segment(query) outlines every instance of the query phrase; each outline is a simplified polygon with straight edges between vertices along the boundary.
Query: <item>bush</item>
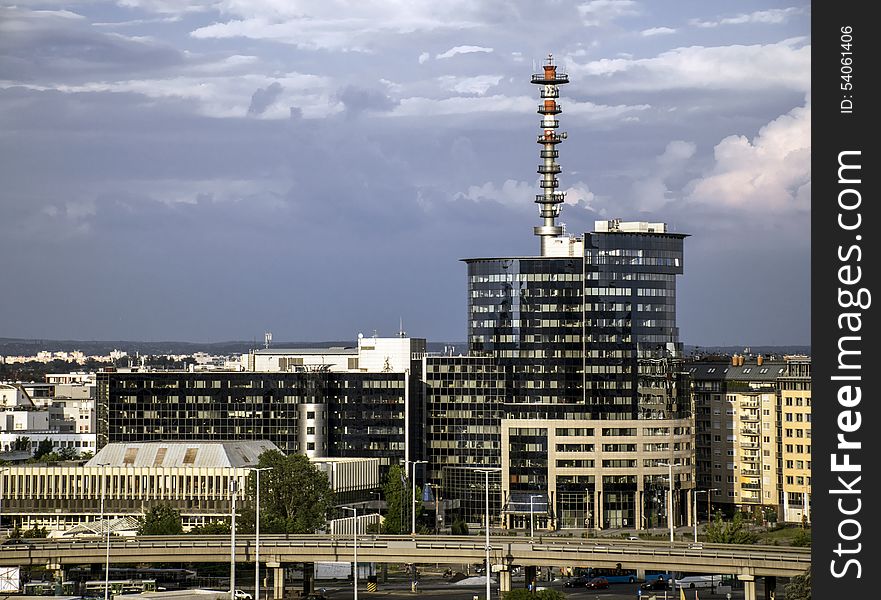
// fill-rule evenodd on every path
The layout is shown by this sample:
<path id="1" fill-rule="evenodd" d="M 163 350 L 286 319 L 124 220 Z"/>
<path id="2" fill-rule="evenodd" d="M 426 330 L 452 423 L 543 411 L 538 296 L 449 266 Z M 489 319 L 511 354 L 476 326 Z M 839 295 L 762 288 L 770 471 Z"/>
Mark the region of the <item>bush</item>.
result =
<path id="1" fill-rule="evenodd" d="M 522 588 L 507 592 L 502 595 L 502 600 L 563 600 L 567 597 L 561 592 L 554 589 L 545 589 L 534 592 Z"/>

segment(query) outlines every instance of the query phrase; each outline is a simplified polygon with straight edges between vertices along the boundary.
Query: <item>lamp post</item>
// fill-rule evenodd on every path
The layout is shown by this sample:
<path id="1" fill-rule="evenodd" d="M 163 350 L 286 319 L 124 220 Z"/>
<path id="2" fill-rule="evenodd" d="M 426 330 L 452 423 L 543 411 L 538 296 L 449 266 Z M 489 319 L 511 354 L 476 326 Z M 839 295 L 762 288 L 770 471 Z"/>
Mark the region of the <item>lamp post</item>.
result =
<path id="1" fill-rule="evenodd" d="M 236 549 L 235 535 L 236 529 L 236 497 L 238 489 L 237 482 L 235 478 L 235 472 L 233 469 L 229 485 L 231 494 L 231 535 L 230 568 L 230 600 L 236 600 L 235 595 L 235 579 Z"/>
<path id="2" fill-rule="evenodd" d="M 716 488 L 712 488 L 705 490 L 695 490 L 694 493 L 693 509 L 694 515 L 694 542 L 697 543 L 697 528 L 698 520 L 697 503 L 697 498 L 698 494 L 703 493 L 707 493 L 709 498 L 710 492 L 719 490 Z M 709 511 L 708 514 L 708 523 L 710 519 Z"/>
<path id="3" fill-rule="evenodd" d="M 358 525 L 359 523 L 357 513 L 357 508 L 343 506 L 342 509 L 352 511 L 354 515 L 354 550 L 353 554 L 354 564 L 354 575 L 353 579 L 354 589 L 354 600 L 358 600 L 358 579 L 359 571 L 358 562 L 357 545 Z"/>
<path id="4" fill-rule="evenodd" d="M 419 460 L 417 461 L 412 461 L 412 477 L 411 481 L 412 493 L 412 503 L 411 508 L 412 514 L 411 535 L 416 535 L 416 513 L 415 509 L 416 505 L 416 464 L 427 464 L 427 461 L 423 460 Z"/>
<path id="5" fill-rule="evenodd" d="M 669 488 L 668 497 L 668 518 L 670 542 L 674 543 L 674 533 L 673 510 L 673 463 L 665 463 L 659 462 L 656 466 L 666 466 L 669 470 L 669 477 L 668 484 Z"/>
<path id="6" fill-rule="evenodd" d="M 96 466 L 101 466 L 101 491 L 100 514 L 100 519 L 101 527 L 106 537 L 105 577 L 104 596 L 104 600 L 109 600 L 109 590 L 110 592 L 109 579 L 110 551 L 110 534 L 109 527 L 105 525 L 104 520 L 105 499 L 106 487 L 106 468 L 110 463 L 100 463 Z"/>
<path id="7" fill-rule="evenodd" d="M 534 541 L 534 526 L 533 505 L 533 498 L 540 498 L 544 496 L 540 495 L 530 495 L 530 537 L 531 541 Z"/>
<path id="8" fill-rule="evenodd" d="M 489 499 L 489 474 L 492 472 L 500 472 L 502 468 L 485 468 L 483 469 L 475 469 L 476 472 L 485 474 L 485 553 L 486 551 L 485 562 L 486 592 L 486 600 L 491 600 L 490 581 L 490 552 L 491 548 L 490 543 Z"/>
<path id="9" fill-rule="evenodd" d="M 260 600 L 260 472 L 273 469 L 270 467 L 257 468 L 255 467 L 250 470 L 256 473 L 256 501 L 255 524 L 255 592 L 254 596 L 255 600 Z"/>
<path id="10" fill-rule="evenodd" d="M 0 534 L 2 534 L 2 508 L 3 494 L 5 493 L 6 487 L 5 482 L 5 478 L 2 477 L 2 473 L 9 470 L 9 467 L 0 468 L 0 478 L 2 478 L 4 483 L 2 493 L 0 493 Z"/>

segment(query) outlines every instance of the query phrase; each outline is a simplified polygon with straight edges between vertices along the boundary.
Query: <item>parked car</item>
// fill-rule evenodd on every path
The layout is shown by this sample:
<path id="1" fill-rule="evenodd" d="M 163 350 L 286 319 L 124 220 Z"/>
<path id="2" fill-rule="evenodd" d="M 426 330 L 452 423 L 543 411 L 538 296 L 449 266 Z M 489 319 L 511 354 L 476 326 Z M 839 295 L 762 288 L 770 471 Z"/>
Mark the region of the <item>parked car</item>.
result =
<path id="1" fill-rule="evenodd" d="M 564 583 L 564 587 L 574 588 L 577 587 L 585 587 L 591 579 L 585 576 L 577 576 L 567 579 Z"/>
<path id="2" fill-rule="evenodd" d="M 235 600 L 253 600 L 253 596 L 251 594 L 239 589 L 236 589 L 234 594 Z"/>
<path id="3" fill-rule="evenodd" d="M 609 581 L 604 577 L 595 577 L 588 581 L 585 586 L 588 589 L 605 589 L 609 587 Z"/>

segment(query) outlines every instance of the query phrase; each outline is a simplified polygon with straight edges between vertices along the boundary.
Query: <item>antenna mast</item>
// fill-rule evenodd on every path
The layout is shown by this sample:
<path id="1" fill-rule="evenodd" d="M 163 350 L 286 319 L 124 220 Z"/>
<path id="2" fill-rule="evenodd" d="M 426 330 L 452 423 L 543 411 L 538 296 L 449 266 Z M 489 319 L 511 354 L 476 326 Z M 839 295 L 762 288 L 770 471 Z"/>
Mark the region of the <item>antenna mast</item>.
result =
<path id="1" fill-rule="evenodd" d="M 534 227 L 534 234 L 541 237 L 541 256 L 547 256 L 551 239 L 563 234 L 563 227 L 556 224 L 555 220 L 560 214 L 565 193 L 555 191 L 560 185 L 556 177 L 561 171 L 561 167 L 556 161 L 559 155 L 556 145 L 568 137 L 565 132 L 557 133 L 559 122 L 554 116 L 562 112 L 560 104 L 556 101 L 559 96 L 558 85 L 569 83 L 568 74 L 558 73 L 553 58 L 550 53 L 541 73 L 532 75 L 531 83 L 542 86 L 539 94 L 542 100 L 537 112 L 542 115 L 541 126 L 542 132 L 536 141 L 543 146 L 539 156 L 544 160 L 537 169 L 542 178 L 540 183 L 543 193 L 537 196 L 535 201 L 539 206 L 539 214 L 543 221 L 543 226 Z"/>

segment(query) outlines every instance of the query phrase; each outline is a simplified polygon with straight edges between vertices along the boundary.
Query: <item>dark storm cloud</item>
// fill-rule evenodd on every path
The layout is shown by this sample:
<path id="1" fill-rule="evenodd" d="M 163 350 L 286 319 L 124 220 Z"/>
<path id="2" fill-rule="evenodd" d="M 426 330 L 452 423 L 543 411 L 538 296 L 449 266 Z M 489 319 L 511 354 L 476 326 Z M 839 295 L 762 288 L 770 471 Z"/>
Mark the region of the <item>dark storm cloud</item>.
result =
<path id="1" fill-rule="evenodd" d="M 398 105 L 398 101 L 391 98 L 383 91 L 375 88 L 366 88 L 353 85 L 347 85 L 336 94 L 345 107 L 347 114 L 354 116 L 366 112 L 388 112 Z"/>
<path id="2" fill-rule="evenodd" d="M 248 116 L 255 116 L 263 114 L 267 108 L 275 102 L 284 89 L 279 82 L 274 82 L 265 88 L 260 88 L 255 91 L 251 98 L 251 102 L 248 109 Z"/>

